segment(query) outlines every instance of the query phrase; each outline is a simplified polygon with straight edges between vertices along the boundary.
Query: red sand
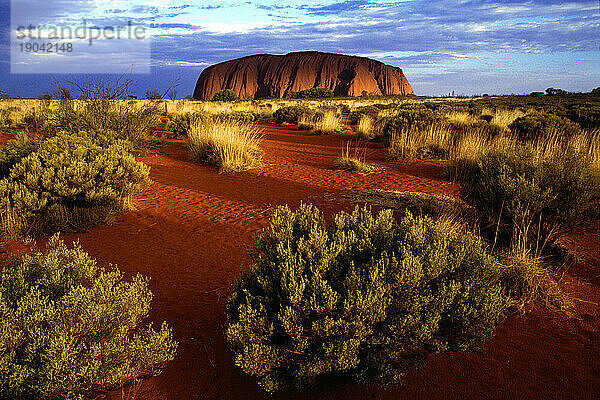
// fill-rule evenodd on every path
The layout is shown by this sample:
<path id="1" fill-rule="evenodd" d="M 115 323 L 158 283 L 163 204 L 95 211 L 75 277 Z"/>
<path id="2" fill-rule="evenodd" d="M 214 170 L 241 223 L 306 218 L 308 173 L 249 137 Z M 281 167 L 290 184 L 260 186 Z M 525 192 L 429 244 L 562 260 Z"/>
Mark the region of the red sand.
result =
<path id="1" fill-rule="evenodd" d="M 405 386 L 381 388 L 339 381 L 309 389 L 269 396 L 235 366 L 223 337 L 224 305 L 242 265 L 249 262 L 246 251 L 257 231 L 266 226 L 272 207 L 283 204 L 295 207 L 302 201 L 314 203 L 329 216 L 340 210 L 351 210 L 355 205 L 339 199 L 346 189 L 383 189 L 457 195 L 459 187 L 440 178 L 442 163 L 429 161 L 407 164 L 391 164 L 383 162 L 384 152 L 377 144 L 368 144 L 367 160 L 387 165 L 385 170 L 366 176 L 334 170 L 333 165 L 349 135 L 315 136 L 288 128 L 262 123 L 265 135 L 263 143 L 265 166 L 259 170 L 235 174 L 219 174 L 214 167 L 190 162 L 182 141 L 172 141 L 161 151 L 166 155 L 140 158 L 151 167 L 152 186 L 136 198 L 137 209 L 122 216 L 114 225 L 94 227 L 87 233 L 63 235 L 67 241 L 79 239 L 83 247 L 103 266 L 113 263 L 129 275 L 139 273 L 152 277 L 151 286 L 154 296 L 151 319 L 157 323 L 167 320 L 180 344 L 177 357 L 160 376 L 144 381 L 138 399 L 510 399 L 592 399 L 600 397 L 600 302 L 599 235 L 587 234 L 577 249 L 590 256 L 591 262 L 576 265 L 566 273 L 566 289 L 584 301 L 576 302 L 580 317 L 573 318 L 538 307 L 524 316 L 511 315 L 499 327 L 496 335 L 480 353 L 430 357 L 426 366 L 407 375 Z"/>

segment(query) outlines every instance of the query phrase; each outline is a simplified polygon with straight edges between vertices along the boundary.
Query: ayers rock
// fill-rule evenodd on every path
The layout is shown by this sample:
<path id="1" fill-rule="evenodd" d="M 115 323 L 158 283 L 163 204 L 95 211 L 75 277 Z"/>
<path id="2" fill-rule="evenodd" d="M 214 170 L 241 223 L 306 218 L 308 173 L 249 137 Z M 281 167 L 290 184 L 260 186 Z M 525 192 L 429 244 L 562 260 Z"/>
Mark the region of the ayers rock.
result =
<path id="1" fill-rule="evenodd" d="M 336 96 L 360 96 L 364 91 L 370 95 L 401 95 L 414 94 L 412 89 L 401 69 L 368 58 L 320 52 L 296 52 L 283 55 L 273 55 L 263 54 L 249 56 L 217 64 L 203 70 L 197 82 L 193 98 L 204 100 L 212 99 L 214 94 L 224 89 L 232 89 L 241 99 L 251 95 L 254 99 L 266 98 L 289 98 L 295 92 L 315 87 L 324 87 L 333 90 Z"/>

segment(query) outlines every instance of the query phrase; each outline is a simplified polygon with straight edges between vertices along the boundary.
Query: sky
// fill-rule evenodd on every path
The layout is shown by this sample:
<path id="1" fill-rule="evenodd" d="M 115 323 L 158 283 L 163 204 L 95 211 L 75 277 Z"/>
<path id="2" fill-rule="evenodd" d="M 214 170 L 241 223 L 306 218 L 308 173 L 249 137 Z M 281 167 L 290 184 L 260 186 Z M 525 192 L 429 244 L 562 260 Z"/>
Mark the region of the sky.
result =
<path id="1" fill-rule="evenodd" d="M 458 95 L 501 94 L 522 94 L 553 87 L 576 92 L 587 92 L 600 85 L 600 1 L 559 1 L 537 0 L 526 1 L 454 0 L 347 0 L 298 1 L 286 0 L 244 1 L 218 0 L 207 1 L 151 0 L 0 0 L 0 89 L 13 96 L 34 97 L 53 89 L 55 82 L 83 81 L 93 74 L 110 78 L 130 71 L 137 84 L 135 91 L 139 97 L 152 88 L 162 92 L 175 82 L 178 97 L 191 95 L 200 72 L 209 65 L 244 56 L 261 53 L 282 54 L 294 51 L 314 50 L 369 57 L 402 68 L 416 95 L 440 96 L 453 92 Z M 90 44 L 89 38 L 78 40 L 60 38 L 49 42 L 72 43 L 73 52 L 26 53 L 19 46 L 32 38 L 16 39 L 18 26 L 82 26 L 84 22 L 99 32 L 107 27 L 142 26 L 145 39 L 97 40 Z"/>

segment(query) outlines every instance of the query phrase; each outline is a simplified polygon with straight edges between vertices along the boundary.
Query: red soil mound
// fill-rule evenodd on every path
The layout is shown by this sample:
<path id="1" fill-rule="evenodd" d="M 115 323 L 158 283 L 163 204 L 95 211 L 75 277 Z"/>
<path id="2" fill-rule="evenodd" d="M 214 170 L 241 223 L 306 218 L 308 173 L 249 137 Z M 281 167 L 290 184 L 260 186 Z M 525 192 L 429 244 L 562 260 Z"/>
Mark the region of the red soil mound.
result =
<path id="1" fill-rule="evenodd" d="M 137 209 L 122 216 L 114 225 L 94 227 L 87 233 L 64 235 L 67 240 L 79 239 L 83 247 L 104 266 L 114 263 L 129 275 L 139 273 L 152 277 L 151 286 L 154 296 L 151 318 L 158 323 L 165 320 L 172 325 L 180 345 L 177 356 L 161 376 L 144 381 L 137 399 L 401 399 L 590 399 L 600 397 L 600 311 L 600 279 L 583 282 L 578 273 L 592 278 L 590 271 L 600 272 L 590 265 L 569 269 L 567 289 L 586 301 L 577 303 L 581 318 L 574 319 L 543 309 L 535 309 L 524 317 L 513 315 L 500 325 L 496 336 L 481 353 L 431 357 L 425 367 L 408 375 L 405 386 L 384 388 L 355 384 L 348 381 L 322 384 L 313 389 L 270 396 L 258 388 L 255 381 L 236 368 L 223 338 L 224 305 L 242 265 L 249 262 L 245 249 L 253 243 L 253 234 L 267 224 L 271 208 L 284 203 L 294 208 L 302 201 L 315 203 L 329 216 L 342 209 L 350 210 L 355 206 L 340 198 L 347 189 L 383 189 L 457 195 L 458 186 L 440 179 L 441 163 L 423 162 L 407 164 L 388 164 L 384 162 L 384 151 L 375 144 L 368 144 L 367 160 L 389 166 L 385 170 L 366 176 L 333 170 L 333 165 L 349 135 L 316 136 L 290 129 L 263 123 L 265 138 L 263 144 L 265 166 L 259 170 L 236 174 L 219 174 L 214 167 L 190 162 L 182 141 L 170 141 L 162 156 L 141 158 L 151 167 L 152 186 L 136 198 Z M 585 238 L 590 245 L 585 250 L 599 256 L 598 235 Z M 111 398 L 120 399 L 120 393 L 114 393 Z"/>
<path id="2" fill-rule="evenodd" d="M 414 94 L 412 89 L 401 69 L 367 58 L 311 51 L 313 52 L 296 52 L 285 55 L 274 55 L 264 54 L 245 57 L 214 65 L 203 70 L 197 82 L 194 93 L 194 99 L 212 100 L 214 94 L 224 89 L 232 89 L 241 99 L 250 96 L 254 98 L 289 97 L 295 92 L 315 87 L 330 88 L 337 96 L 360 96 L 363 91 L 371 95 L 403 95 Z"/>

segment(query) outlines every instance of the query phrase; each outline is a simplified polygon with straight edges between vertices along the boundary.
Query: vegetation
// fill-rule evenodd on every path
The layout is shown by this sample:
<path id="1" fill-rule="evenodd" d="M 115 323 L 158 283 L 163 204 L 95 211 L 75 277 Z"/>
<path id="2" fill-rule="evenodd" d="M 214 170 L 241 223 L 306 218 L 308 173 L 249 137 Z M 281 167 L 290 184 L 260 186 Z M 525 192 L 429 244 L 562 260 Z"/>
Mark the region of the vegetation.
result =
<path id="1" fill-rule="evenodd" d="M 193 161 L 210 163 L 219 167 L 222 172 L 236 172 L 256 168 L 261 165 L 262 156 L 259 144 L 261 139 L 259 131 L 251 125 L 233 120 L 210 119 L 205 121 L 197 120 L 192 124 L 189 134 L 188 146 Z"/>
<path id="2" fill-rule="evenodd" d="M 140 378 L 159 374 L 164 366 L 174 358 L 177 346 L 170 328 L 164 323 L 158 332 L 150 325 L 143 325 L 149 311 L 152 298 L 147 279 L 139 275 L 128 282 L 123 280 L 123 274 L 116 269 L 104 271 L 76 244 L 70 249 L 55 235 L 50 240 L 45 253 L 35 252 L 20 258 L 3 256 L 0 262 L 0 399 L 78 399 L 95 397 L 101 392 L 118 388 Z"/>
<path id="3" fill-rule="evenodd" d="M 368 163 L 365 161 L 366 157 L 366 149 L 361 150 L 358 146 L 355 146 L 353 152 L 350 151 L 350 142 L 347 143 L 336 163 L 337 169 L 348 171 L 355 171 L 364 174 L 368 174 L 382 168 L 375 164 Z"/>
<path id="4" fill-rule="evenodd" d="M 106 221 L 124 208 L 129 197 L 139 192 L 150 184 L 148 167 L 136 161 L 130 153 L 127 142 L 118 141 L 104 147 L 94 143 L 86 133 L 80 132 L 78 136 L 64 133 L 38 143 L 32 149 L 27 142 L 17 142 L 8 146 L 8 150 L 3 150 L 0 158 L 4 158 L 3 169 L 9 171 L 0 182 L 0 214 L 5 235 L 38 235 L 59 230 L 75 230 Z"/>
<path id="5" fill-rule="evenodd" d="M 321 214 L 314 206 L 302 205 L 296 213 L 283 206 L 277 209 L 268 230 L 259 235 L 257 247 L 252 252 L 254 263 L 236 284 L 234 292 L 227 305 L 228 325 L 226 329 L 227 340 L 235 356 L 235 363 L 247 373 L 257 378 L 264 389 L 274 391 L 291 385 L 304 386 L 321 377 L 343 375 L 370 382 L 398 383 L 406 371 L 423 362 L 428 354 L 471 351 L 479 348 L 491 336 L 508 302 L 496 278 L 498 269 L 495 259 L 487 253 L 479 239 L 446 222 L 436 222 L 426 217 L 417 218 L 409 214 L 397 224 L 389 210 L 373 216 L 369 209 L 357 209 L 351 214 L 339 213 L 327 227 Z"/>
<path id="6" fill-rule="evenodd" d="M 309 108 L 305 106 L 288 106 L 277 109 L 274 114 L 275 121 L 280 124 L 285 122 L 295 124 L 297 124 L 300 118 L 304 115 L 313 115 L 314 111 Z"/>
<path id="7" fill-rule="evenodd" d="M 476 162 L 464 164 L 463 168 L 457 174 L 461 182 L 464 195 L 479 211 L 487 227 L 495 231 L 498 240 L 529 250 L 538 255 L 547 245 L 556 243 L 561 237 L 582 227 L 586 226 L 592 213 L 597 213 L 600 208 L 600 177 L 586 158 L 569 149 L 563 154 L 551 154 L 541 158 L 531 146 L 518 145 L 514 147 L 506 147 L 484 153 Z"/>
<path id="8" fill-rule="evenodd" d="M 292 98 L 307 99 L 313 99 L 332 98 L 334 95 L 333 91 L 328 88 L 316 87 L 297 92 L 293 94 Z"/>
<path id="9" fill-rule="evenodd" d="M 231 102 L 239 100 L 238 96 L 237 96 L 236 92 L 230 89 L 224 89 L 214 94 L 212 101 L 221 102 Z"/>
<path id="10" fill-rule="evenodd" d="M 579 125 L 566 118 L 551 114 L 539 113 L 537 112 L 528 114 L 515 120 L 509 126 L 510 130 L 516 135 L 519 140 L 523 141 L 546 140 L 552 136 L 559 135 L 560 140 L 569 139 L 582 131 Z"/>

